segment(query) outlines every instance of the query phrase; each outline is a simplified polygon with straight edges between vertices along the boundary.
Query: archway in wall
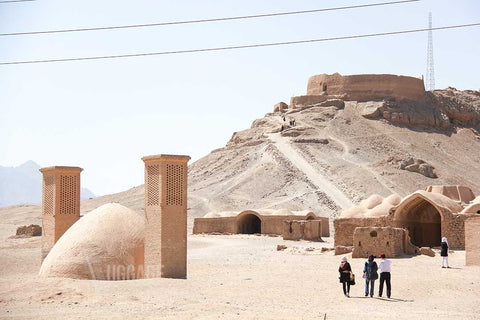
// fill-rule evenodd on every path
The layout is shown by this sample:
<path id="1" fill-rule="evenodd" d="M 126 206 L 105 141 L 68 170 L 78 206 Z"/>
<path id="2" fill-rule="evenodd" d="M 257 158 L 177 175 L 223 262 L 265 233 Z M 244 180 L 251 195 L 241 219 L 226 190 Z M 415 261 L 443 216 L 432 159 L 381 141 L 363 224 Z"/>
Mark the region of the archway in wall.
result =
<path id="1" fill-rule="evenodd" d="M 243 234 L 250 234 L 261 233 L 261 219 L 257 216 L 253 214 L 246 214 L 240 217 L 239 216 L 238 225 L 238 233 Z"/>
<path id="2" fill-rule="evenodd" d="M 412 244 L 421 247 L 429 247 L 440 246 L 441 240 L 441 216 L 437 209 L 429 202 L 422 198 L 413 200 L 411 204 L 404 207 L 400 212 L 396 213 L 395 218 L 397 226 L 408 229 Z"/>

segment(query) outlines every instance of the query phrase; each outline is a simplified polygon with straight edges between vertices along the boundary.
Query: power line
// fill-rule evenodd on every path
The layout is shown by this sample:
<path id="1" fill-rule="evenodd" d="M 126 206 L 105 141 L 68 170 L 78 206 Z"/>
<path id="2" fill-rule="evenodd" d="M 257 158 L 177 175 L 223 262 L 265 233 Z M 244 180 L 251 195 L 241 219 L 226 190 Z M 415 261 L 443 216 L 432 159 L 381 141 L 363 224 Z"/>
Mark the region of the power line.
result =
<path id="1" fill-rule="evenodd" d="M 88 28 L 69 29 L 40 31 L 23 32 L 5 33 L 1 33 L 0 36 L 10 36 L 31 35 L 78 32 L 93 31 L 107 30 L 150 27 L 165 26 L 173 25 L 190 24 L 198 23 L 215 22 L 235 20 L 246 19 L 261 18 L 279 16 L 303 14 L 328 11 L 352 9 L 388 5 L 422 1 L 420 0 L 405 0 L 401 1 L 397 1 L 380 3 L 350 6 L 329 8 L 306 10 L 300 11 L 284 12 L 264 14 L 217 18 L 182 21 L 165 22 L 146 24 L 127 25 L 119 26 L 96 27 Z M 32 0 L 21 0 L 24 1 L 34 1 Z"/>
<path id="2" fill-rule="evenodd" d="M 382 36 L 413 33 L 434 30 L 440 30 L 480 26 L 480 23 L 471 23 L 473 24 L 468 24 L 421 29 L 417 29 L 379 33 L 368 34 L 347 36 L 327 38 L 304 40 L 280 42 L 271 43 L 255 44 L 223 47 L 207 48 L 184 50 L 143 53 L 116 55 L 102 56 L 86 57 L 68 58 L 41 60 L 20 61 L 6 62 L 0 62 L 0 65 L 9 65 L 30 64 L 45 63 L 64 62 L 109 59 L 123 58 L 140 57 L 162 55 L 168 55 L 205 52 L 229 50 L 252 48 L 276 46 L 309 43 L 342 40 Z"/>
<path id="3" fill-rule="evenodd" d="M 0 4 L 5 3 L 23 2 L 28 2 L 37 1 L 35 0 L 3 0 L 5 1 L 0 1 Z"/>

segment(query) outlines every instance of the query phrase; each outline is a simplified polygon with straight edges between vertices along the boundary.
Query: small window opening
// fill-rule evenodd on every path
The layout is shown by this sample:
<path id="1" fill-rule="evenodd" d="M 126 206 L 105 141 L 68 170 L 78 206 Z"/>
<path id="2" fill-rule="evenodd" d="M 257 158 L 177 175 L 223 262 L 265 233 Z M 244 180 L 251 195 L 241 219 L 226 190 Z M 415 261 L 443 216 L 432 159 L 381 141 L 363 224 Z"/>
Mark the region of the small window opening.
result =
<path id="1" fill-rule="evenodd" d="M 388 247 L 389 246 L 389 242 L 387 240 L 386 246 Z"/>
<path id="2" fill-rule="evenodd" d="M 375 231 L 371 231 L 370 234 L 371 237 L 377 237 L 377 232 Z"/>
<path id="3" fill-rule="evenodd" d="M 361 242 L 360 240 L 358 246 L 361 247 Z"/>
<path id="4" fill-rule="evenodd" d="M 326 92 L 327 90 L 327 84 L 323 84 L 323 91 Z"/>

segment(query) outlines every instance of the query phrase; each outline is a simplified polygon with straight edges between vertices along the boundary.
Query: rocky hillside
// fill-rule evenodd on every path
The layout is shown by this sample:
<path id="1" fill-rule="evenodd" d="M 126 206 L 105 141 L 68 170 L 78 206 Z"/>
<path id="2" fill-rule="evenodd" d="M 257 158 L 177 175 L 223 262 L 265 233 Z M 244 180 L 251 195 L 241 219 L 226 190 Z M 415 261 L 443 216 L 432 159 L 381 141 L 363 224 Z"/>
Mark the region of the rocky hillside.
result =
<path id="1" fill-rule="evenodd" d="M 224 148 L 217 149 L 189 166 L 189 222 L 190 228 L 194 217 L 199 217 L 211 211 L 241 210 L 251 208 L 285 208 L 293 210 L 310 209 L 323 216 L 335 215 L 341 208 L 346 208 L 375 193 L 385 197 L 393 193 L 403 196 L 428 185 L 455 184 L 470 186 L 476 195 L 480 194 L 480 137 L 479 133 L 480 107 L 480 93 L 476 91 L 458 91 L 452 88 L 428 93 L 427 102 L 372 101 L 360 103 L 335 99 L 297 109 L 290 109 L 268 114 L 252 123 L 251 128 L 234 133 Z M 143 185 L 121 193 L 82 201 L 82 213 L 87 212 L 107 202 L 118 202 L 137 211 L 143 211 Z M 289 125 L 294 119 L 296 125 Z"/>
<path id="2" fill-rule="evenodd" d="M 250 129 L 234 133 L 226 147 L 214 151 L 191 165 L 189 177 L 190 204 L 193 212 L 200 215 L 204 212 L 262 207 L 300 209 L 310 208 L 320 215 L 330 215 L 374 193 L 384 196 L 394 193 L 404 196 L 416 190 L 432 184 L 460 184 L 470 186 L 476 194 L 480 194 L 480 136 L 478 132 L 480 115 L 480 93 L 476 91 L 458 91 L 452 88 L 429 93 L 428 101 L 423 103 L 414 102 L 378 101 L 361 103 L 335 100 L 328 100 L 319 104 L 267 114 L 263 118 L 255 120 Z M 295 119 L 295 127 L 289 124 Z"/>

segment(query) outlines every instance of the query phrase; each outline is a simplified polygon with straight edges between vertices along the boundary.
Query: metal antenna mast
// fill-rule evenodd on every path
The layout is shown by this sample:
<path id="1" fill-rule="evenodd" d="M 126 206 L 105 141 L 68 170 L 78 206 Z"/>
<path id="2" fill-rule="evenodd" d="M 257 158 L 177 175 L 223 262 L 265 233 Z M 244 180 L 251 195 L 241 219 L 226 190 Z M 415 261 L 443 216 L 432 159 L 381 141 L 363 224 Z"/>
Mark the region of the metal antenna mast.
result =
<path id="1" fill-rule="evenodd" d="M 434 65 L 433 52 L 433 46 L 432 29 L 432 14 L 433 13 L 429 12 L 429 25 L 428 38 L 427 59 L 427 67 L 425 83 L 426 89 L 427 91 L 431 91 L 435 89 Z"/>

